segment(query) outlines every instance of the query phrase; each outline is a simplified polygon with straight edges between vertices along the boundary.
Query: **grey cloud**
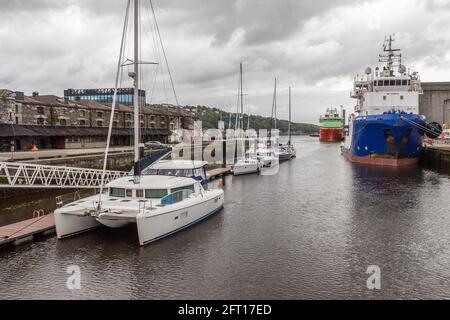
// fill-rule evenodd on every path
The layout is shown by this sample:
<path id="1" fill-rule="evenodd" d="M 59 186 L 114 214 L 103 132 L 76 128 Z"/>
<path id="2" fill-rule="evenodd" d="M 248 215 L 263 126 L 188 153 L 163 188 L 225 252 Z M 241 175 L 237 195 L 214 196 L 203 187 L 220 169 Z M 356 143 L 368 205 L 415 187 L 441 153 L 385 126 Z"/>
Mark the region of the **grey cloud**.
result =
<path id="1" fill-rule="evenodd" d="M 244 61 L 244 77 L 249 109 L 264 115 L 270 114 L 273 79 L 276 75 L 280 80 L 280 111 L 286 104 L 286 87 L 291 84 L 294 88 L 294 120 L 316 122 L 319 115 L 329 104 L 353 106 L 354 102 L 348 98 L 353 75 L 362 72 L 367 65 L 375 64 L 385 35 L 397 32 L 397 45 L 403 49 L 405 64 L 414 69 L 420 64 L 427 81 L 439 79 L 427 72 L 428 67 L 450 72 L 450 36 L 445 32 L 450 26 L 448 18 L 450 7 L 445 1 L 374 0 L 370 1 L 344 0 L 337 1 L 325 0 L 153 0 L 179 98 L 182 104 L 200 104 L 222 107 L 230 110 L 234 107 L 237 88 L 239 62 Z M 0 0 L 0 62 L 0 86 L 29 93 L 35 90 L 47 93 L 61 95 L 64 89 L 71 87 L 111 87 L 113 82 L 126 0 L 16 0 L 10 1 Z M 161 85 L 156 88 L 155 99 L 164 98 L 164 89 Z"/>

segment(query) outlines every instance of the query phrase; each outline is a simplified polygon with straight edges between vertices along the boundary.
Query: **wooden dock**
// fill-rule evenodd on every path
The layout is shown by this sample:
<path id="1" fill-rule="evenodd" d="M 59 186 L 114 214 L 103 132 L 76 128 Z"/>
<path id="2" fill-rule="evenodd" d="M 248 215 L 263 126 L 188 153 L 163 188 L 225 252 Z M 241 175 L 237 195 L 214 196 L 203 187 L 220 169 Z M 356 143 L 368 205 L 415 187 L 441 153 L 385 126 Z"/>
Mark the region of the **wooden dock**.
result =
<path id="1" fill-rule="evenodd" d="M 222 177 L 226 175 L 231 173 L 231 168 L 232 167 L 228 166 L 224 168 L 219 168 L 207 170 L 207 179 L 210 180 L 211 180 Z"/>
<path id="2" fill-rule="evenodd" d="M 32 241 L 35 237 L 39 236 L 43 236 L 51 234 L 55 232 L 55 225 L 54 218 L 53 214 L 49 214 L 43 216 L 31 219 L 26 220 L 12 224 L 0 227 L 0 247 L 8 245 L 19 245 L 26 242 Z"/>

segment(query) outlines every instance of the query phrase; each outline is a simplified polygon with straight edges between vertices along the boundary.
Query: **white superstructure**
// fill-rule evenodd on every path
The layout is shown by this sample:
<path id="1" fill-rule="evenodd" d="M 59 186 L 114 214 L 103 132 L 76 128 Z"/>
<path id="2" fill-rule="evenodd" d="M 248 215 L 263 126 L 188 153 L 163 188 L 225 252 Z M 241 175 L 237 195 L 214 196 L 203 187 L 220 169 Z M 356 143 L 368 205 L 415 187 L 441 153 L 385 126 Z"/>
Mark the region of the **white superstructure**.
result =
<path id="1" fill-rule="evenodd" d="M 385 54 L 380 55 L 380 62 L 386 62 L 386 64 L 382 69 L 377 67 L 373 71 L 371 67 L 366 68 L 364 75 L 357 75 L 354 80 L 354 88 L 351 97 L 357 99 L 357 104 L 355 108 L 355 113 L 362 116 L 367 115 L 381 114 L 391 112 L 393 108 L 409 113 L 419 114 L 419 97 L 422 93 L 420 77 L 417 72 L 410 73 L 402 63 L 402 57 L 398 49 L 392 49 L 393 36 L 388 37 L 383 47 Z"/>

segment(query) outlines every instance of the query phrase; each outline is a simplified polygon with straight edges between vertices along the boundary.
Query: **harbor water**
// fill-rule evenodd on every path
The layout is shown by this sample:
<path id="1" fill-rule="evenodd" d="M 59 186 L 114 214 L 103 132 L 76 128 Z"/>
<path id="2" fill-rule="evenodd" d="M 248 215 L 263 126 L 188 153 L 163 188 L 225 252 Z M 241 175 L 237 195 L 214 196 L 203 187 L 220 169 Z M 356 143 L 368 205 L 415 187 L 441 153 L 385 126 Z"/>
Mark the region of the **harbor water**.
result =
<path id="1" fill-rule="evenodd" d="M 450 298 L 450 179 L 448 175 L 421 168 L 388 169 L 362 166 L 347 162 L 340 155 L 339 144 L 320 144 L 317 138 L 297 137 L 292 140 L 297 149 L 297 159 L 282 164 L 276 176 L 252 175 L 226 178 L 225 191 L 226 200 L 224 210 L 203 222 L 170 237 L 144 247 L 139 247 L 135 230 L 131 227 L 117 230 L 105 228 L 60 241 L 52 237 L 12 249 L 0 250 L 0 299 L 227 299 L 365 299 Z M 51 208 L 54 202 L 54 193 L 45 198 L 33 199 L 25 206 L 18 206 L 12 201 L 2 202 L 0 224 L 27 215 L 33 206 Z M 69 290 L 66 284 L 68 277 L 67 268 L 73 265 L 80 267 L 81 290 Z M 379 266 L 381 283 L 380 290 L 368 290 L 367 281 L 371 275 L 366 273 L 369 266 Z"/>

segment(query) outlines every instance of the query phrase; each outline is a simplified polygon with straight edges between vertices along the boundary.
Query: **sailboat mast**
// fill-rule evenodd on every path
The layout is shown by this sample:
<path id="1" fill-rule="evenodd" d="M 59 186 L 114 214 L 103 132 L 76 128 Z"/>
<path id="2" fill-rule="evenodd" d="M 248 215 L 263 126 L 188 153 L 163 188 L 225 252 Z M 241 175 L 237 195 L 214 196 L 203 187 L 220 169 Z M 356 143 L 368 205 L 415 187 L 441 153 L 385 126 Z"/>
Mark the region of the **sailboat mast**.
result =
<path id="1" fill-rule="evenodd" d="M 271 115 L 270 128 L 269 128 L 270 130 L 275 129 L 277 128 L 276 119 L 276 104 L 277 86 L 277 78 L 275 78 L 274 90 L 273 97 L 273 101 Z M 274 125 L 274 128 L 271 127 Z"/>
<path id="2" fill-rule="evenodd" d="M 243 120 L 244 122 L 243 115 L 244 115 L 243 108 L 243 70 L 242 61 L 240 64 L 240 106 L 241 108 L 240 113 L 241 121 L 241 125 L 240 125 L 242 130 L 244 129 Z"/>
<path id="3" fill-rule="evenodd" d="M 289 87 L 289 115 L 288 132 L 288 145 L 291 145 L 291 87 Z"/>
<path id="4" fill-rule="evenodd" d="M 140 170 L 140 163 L 139 141 L 140 133 L 139 126 L 140 122 L 139 115 L 139 0 L 134 0 L 134 182 L 139 184 Z"/>

